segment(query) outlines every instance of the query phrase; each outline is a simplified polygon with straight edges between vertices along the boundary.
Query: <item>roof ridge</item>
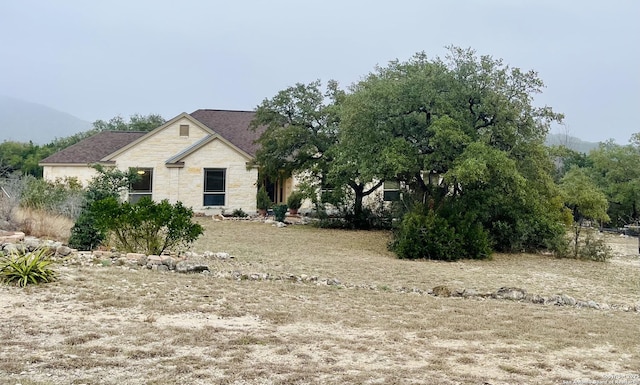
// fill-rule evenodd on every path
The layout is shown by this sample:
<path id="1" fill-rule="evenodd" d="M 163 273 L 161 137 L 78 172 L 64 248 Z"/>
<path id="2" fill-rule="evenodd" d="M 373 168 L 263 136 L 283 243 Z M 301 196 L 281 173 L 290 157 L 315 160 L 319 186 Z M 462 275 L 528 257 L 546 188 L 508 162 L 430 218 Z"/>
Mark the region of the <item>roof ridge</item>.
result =
<path id="1" fill-rule="evenodd" d="M 201 109 L 198 109 L 191 113 L 194 113 L 198 111 L 209 111 L 228 112 L 248 112 L 253 113 L 256 111 L 254 110 L 242 110 L 224 109 L 216 109 L 205 108 Z"/>

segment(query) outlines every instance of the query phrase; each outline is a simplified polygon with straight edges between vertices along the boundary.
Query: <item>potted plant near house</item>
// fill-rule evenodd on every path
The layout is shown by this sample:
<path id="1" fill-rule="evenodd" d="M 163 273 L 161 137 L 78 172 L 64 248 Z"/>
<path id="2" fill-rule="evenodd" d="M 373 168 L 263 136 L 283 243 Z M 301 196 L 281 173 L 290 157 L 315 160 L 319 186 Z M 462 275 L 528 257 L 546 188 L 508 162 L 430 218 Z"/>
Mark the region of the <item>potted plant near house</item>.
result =
<path id="1" fill-rule="evenodd" d="M 300 207 L 304 198 L 304 196 L 301 192 L 297 191 L 293 191 L 289 196 L 287 199 L 287 205 L 289 209 L 289 213 L 293 215 L 297 214 Z"/>
<path id="2" fill-rule="evenodd" d="M 267 210 L 273 205 L 266 190 L 264 186 L 263 186 L 258 190 L 256 200 L 257 198 L 256 206 L 258 210 L 260 216 L 267 216 Z"/>

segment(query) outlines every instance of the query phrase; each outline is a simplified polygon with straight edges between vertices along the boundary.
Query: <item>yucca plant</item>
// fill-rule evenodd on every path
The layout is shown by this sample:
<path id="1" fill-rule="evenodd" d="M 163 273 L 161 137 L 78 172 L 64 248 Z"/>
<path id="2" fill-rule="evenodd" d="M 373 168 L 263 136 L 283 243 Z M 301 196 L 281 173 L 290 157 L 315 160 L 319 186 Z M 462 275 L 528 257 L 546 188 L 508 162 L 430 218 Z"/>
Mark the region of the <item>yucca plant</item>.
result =
<path id="1" fill-rule="evenodd" d="M 49 257 L 49 250 L 46 248 L 41 248 L 32 252 L 26 253 L 14 252 L 7 256 L 0 256 L 0 280 L 10 284 L 15 284 L 18 286 L 23 287 L 29 284 L 36 284 L 44 282 L 50 282 L 56 279 L 56 273 L 51 267 L 53 262 Z"/>

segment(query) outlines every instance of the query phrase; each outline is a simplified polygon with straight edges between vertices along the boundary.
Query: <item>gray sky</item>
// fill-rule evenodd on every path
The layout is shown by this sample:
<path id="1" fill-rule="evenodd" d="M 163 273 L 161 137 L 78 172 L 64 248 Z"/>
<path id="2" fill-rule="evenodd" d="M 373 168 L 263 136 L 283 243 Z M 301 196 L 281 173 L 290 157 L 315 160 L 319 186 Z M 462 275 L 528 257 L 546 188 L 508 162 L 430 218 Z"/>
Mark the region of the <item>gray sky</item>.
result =
<path id="1" fill-rule="evenodd" d="M 89 121 L 138 114 L 160 113 L 166 119 L 201 108 L 253 110 L 263 99 L 297 82 L 336 79 L 345 87 L 361 78 L 378 65 L 393 59 L 405 60 L 420 50 L 432 57 L 445 55 L 445 45 L 475 48 L 479 54 L 489 54 L 513 66 L 538 71 L 548 88 L 535 101 L 566 114 L 566 127 L 553 129 L 594 142 L 613 138 L 624 144 L 640 127 L 637 116 L 640 111 L 640 0 L 491 0 L 423 1 L 335 0 L 315 1 L 271 0 L 267 1 L 127 0 L 0 0 L 0 94 L 49 106 Z"/>

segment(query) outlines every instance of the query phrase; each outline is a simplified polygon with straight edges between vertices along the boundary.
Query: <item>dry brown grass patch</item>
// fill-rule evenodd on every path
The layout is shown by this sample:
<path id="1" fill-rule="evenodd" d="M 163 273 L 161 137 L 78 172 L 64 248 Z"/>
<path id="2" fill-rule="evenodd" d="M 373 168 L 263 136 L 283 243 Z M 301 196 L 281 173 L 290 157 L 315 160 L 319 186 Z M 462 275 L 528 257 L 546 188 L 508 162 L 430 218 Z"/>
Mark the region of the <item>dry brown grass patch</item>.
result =
<path id="1" fill-rule="evenodd" d="M 436 286 L 463 287 L 490 292 L 502 286 L 518 287 L 540 295 L 566 293 L 577 298 L 606 302 L 635 303 L 640 296 L 636 282 L 640 277 L 632 255 L 605 263 L 559 260 L 541 255 L 496 255 L 492 261 L 467 261 L 448 263 L 397 260 L 386 250 L 387 232 L 347 232 L 300 227 L 277 229 L 260 223 L 234 222 L 216 223 L 202 219 L 207 231 L 195 250 L 225 251 L 234 256 L 235 260 L 211 262 L 212 274 L 187 275 L 110 267 L 75 267 L 63 269 L 56 284 L 20 289 L 0 285 L 0 376 L 11 383 L 70 383 L 79 378 L 85 383 L 116 384 L 310 384 L 333 383 L 405 384 L 434 383 L 444 384 L 521 383 L 557 384 L 563 380 L 597 379 L 606 374 L 637 373 L 640 369 L 638 314 L 614 309 L 609 311 L 476 298 L 436 297 L 423 293 Z M 287 280 L 243 281 L 215 277 L 219 271 L 265 272 L 273 276 L 304 275 L 338 279 L 343 285 L 335 286 Z M 404 292 L 401 288 L 422 288 L 422 294 Z M 637 244 L 624 244 L 624 249 L 633 248 L 637 254 Z"/>
<path id="2" fill-rule="evenodd" d="M 20 225 L 18 230 L 23 232 L 27 235 L 64 242 L 68 240 L 70 235 L 70 231 L 74 224 L 73 220 L 65 216 L 44 211 L 26 208 L 20 208 L 15 211 L 13 220 Z"/>

